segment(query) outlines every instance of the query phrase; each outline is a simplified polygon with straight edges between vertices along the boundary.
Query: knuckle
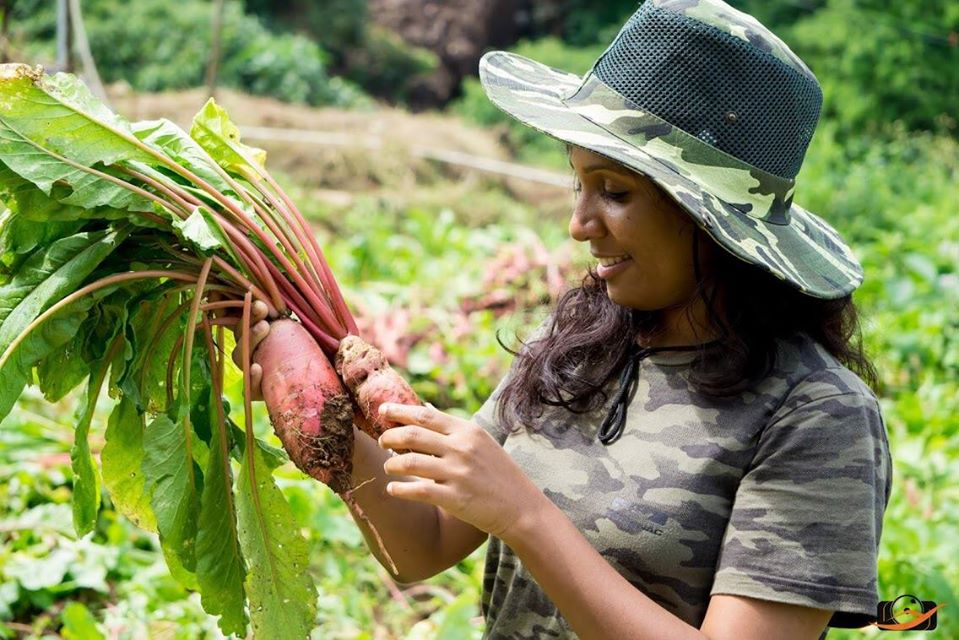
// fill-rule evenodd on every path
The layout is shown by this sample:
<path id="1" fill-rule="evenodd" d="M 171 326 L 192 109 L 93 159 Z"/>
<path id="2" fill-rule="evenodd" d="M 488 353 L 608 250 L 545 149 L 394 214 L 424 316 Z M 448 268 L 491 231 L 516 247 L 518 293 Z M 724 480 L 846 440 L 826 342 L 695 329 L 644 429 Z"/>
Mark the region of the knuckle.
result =
<path id="1" fill-rule="evenodd" d="M 398 458 L 400 462 L 399 464 L 401 472 L 410 473 L 417 468 L 418 460 L 418 454 L 412 453 L 403 454 Z"/>
<path id="2" fill-rule="evenodd" d="M 428 496 L 430 487 L 427 483 L 423 482 L 416 482 L 411 484 L 410 489 L 410 493 L 415 496 L 420 498 L 424 498 Z"/>
<path id="3" fill-rule="evenodd" d="M 423 424 L 431 424 L 435 416 L 432 410 L 428 407 L 424 406 L 419 406 L 415 412 L 415 416 L 417 421 Z"/>
<path id="4" fill-rule="evenodd" d="M 457 440 L 456 445 L 456 450 L 460 452 L 464 456 L 468 458 L 474 457 L 478 451 L 477 443 L 473 439 L 464 437 Z"/>

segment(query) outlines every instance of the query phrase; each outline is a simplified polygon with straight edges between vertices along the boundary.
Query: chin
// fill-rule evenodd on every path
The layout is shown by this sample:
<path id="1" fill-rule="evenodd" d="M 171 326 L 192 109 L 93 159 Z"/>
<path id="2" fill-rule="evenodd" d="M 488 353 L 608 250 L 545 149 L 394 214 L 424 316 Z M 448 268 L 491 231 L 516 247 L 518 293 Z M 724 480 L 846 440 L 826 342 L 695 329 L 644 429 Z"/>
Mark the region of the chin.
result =
<path id="1" fill-rule="evenodd" d="M 642 311 L 655 311 L 665 307 L 644 296 L 641 291 L 631 290 L 623 291 L 618 287 L 607 285 L 607 294 L 611 301 L 621 306 Z"/>

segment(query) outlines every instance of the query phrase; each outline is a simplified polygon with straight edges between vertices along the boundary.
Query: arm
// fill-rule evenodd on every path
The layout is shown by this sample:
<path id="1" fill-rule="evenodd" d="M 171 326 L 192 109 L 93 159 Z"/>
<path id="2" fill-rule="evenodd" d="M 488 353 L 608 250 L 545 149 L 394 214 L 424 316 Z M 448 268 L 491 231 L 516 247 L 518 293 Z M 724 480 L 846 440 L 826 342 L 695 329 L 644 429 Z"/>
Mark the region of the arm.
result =
<path id="1" fill-rule="evenodd" d="M 487 534 L 452 516 L 442 508 L 425 503 L 411 503 L 386 494 L 384 464 L 390 457 L 390 453 L 382 449 L 366 434 L 354 427 L 355 443 L 353 457 L 352 484 L 355 488 L 353 498 L 376 528 L 399 572 L 393 577 L 402 582 L 410 582 L 430 577 L 462 560 L 487 539 Z M 255 350 L 269 333 L 268 308 L 264 302 L 256 301 L 253 307 L 251 334 L 251 350 Z M 373 553 L 382 565 L 389 570 L 389 564 L 380 554 L 379 547 L 367 523 L 351 508 L 351 513 Z M 253 399 L 261 400 L 262 367 L 254 362 L 251 367 Z M 233 355 L 234 362 L 241 367 L 238 348 Z M 239 340 L 240 327 L 234 329 Z"/>
<path id="2" fill-rule="evenodd" d="M 511 547 L 582 640 L 597 638 L 704 640 L 761 640 L 772 636 L 789 640 L 817 640 L 832 611 L 726 595 L 713 596 L 701 630 L 694 628 L 653 601 L 619 574 L 592 546 L 563 512 L 536 487 L 502 448 L 480 426 L 426 407 L 386 405 L 381 409 L 388 418 L 410 426 L 392 428 L 380 438 L 380 446 L 413 451 L 390 459 L 384 464 L 389 474 L 411 476 L 388 484 L 386 493 L 418 503 L 432 504 L 498 538 Z"/>

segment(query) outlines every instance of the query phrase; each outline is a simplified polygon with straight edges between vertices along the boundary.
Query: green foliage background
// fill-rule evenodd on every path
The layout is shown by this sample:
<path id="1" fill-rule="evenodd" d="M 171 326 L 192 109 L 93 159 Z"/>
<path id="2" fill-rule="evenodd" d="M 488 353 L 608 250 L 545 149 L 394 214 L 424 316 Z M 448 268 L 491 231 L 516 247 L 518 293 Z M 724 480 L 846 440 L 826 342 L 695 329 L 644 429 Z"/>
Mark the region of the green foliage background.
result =
<path id="1" fill-rule="evenodd" d="M 882 375 L 881 399 L 894 457 L 894 486 L 882 536 L 879 589 L 885 599 L 909 592 L 944 604 L 937 637 L 959 637 L 959 305 L 959 144 L 956 140 L 955 105 L 959 103 L 959 2 L 887 3 L 876 0 L 763 1 L 732 2 L 758 15 L 807 61 L 823 83 L 827 107 L 799 179 L 796 201 L 835 224 L 863 262 L 867 278 L 855 296 L 864 320 L 864 339 Z M 348 216 L 310 199 L 310 192 L 290 181 L 290 190 L 320 224 L 337 228 L 321 238 L 349 298 L 387 317 L 400 309 L 415 310 L 404 331 L 423 337 L 409 347 L 404 370 L 426 400 L 465 415 L 478 408 L 509 362 L 496 340 L 496 331 L 523 331 L 543 312 L 545 270 L 497 284 L 522 301 L 512 316 L 486 309 L 464 313 L 464 302 L 488 294 L 483 278 L 505 248 L 521 252 L 540 243 L 553 252 L 568 247 L 562 219 L 546 226 L 537 210 L 485 186 L 504 212 L 501 221 L 477 221 L 469 201 L 402 206 L 381 197 L 358 195 Z M 36 395 L 26 397 L 0 431 L 0 637 L 131 638 L 217 638 L 218 633 L 196 598 L 169 576 L 155 538 L 118 517 L 106 500 L 92 537 L 76 540 L 69 525 L 71 486 L 68 456 L 76 397 L 51 406 Z M 386 575 L 370 558 L 342 503 L 290 468 L 278 471 L 281 487 L 311 548 L 310 572 L 317 585 L 317 638 L 478 638 L 478 603 L 482 573 L 482 551 L 412 591 L 391 591 Z M 297 3 L 251 3 L 252 18 L 230 4 L 231 38 L 223 74 L 244 89 L 315 103 L 354 104 L 359 94 L 350 83 L 329 77 L 328 68 L 346 66 L 342 48 L 365 43 L 367 30 L 340 7 L 311 14 L 310 21 L 337 18 L 326 37 L 284 34 Z M 84 4 L 95 52 L 108 79 L 123 78 L 141 90 L 196 85 L 204 67 L 208 3 L 130 3 L 96 0 Z M 585 72 L 635 2 L 610 2 L 597 12 L 587 2 L 571 1 L 555 13 L 538 15 L 516 51 L 570 71 Z M 561 149 L 548 139 L 509 121 L 490 105 L 475 81 L 467 81 L 451 113 L 502 133 L 518 160 L 561 170 L 567 165 Z M 18 0 L 12 30 L 32 56 L 48 56 L 53 3 Z M 873 631 L 830 631 L 830 640 L 879 635 Z M 99 451 L 106 412 L 95 423 L 92 448 Z M 192 24 L 193 37 L 178 39 L 177 25 Z M 257 430 L 269 434 L 266 415 L 258 408 Z M 337 0 L 349 4 L 361 16 L 365 2 Z M 234 376 L 230 390 L 236 407 L 239 390 Z M 421 73 L 425 62 L 402 73 Z"/>
<path id="2" fill-rule="evenodd" d="M 160 91 L 203 85 L 211 48 L 213 15 L 213 4 L 194 0 L 179 2 L 145 0 L 129 3 L 122 0 L 86 0 L 83 4 L 83 15 L 92 53 L 104 82 L 126 81 L 134 90 Z M 256 16 L 245 14 L 242 3 L 231 1 L 225 3 L 219 84 L 288 101 L 315 105 L 360 106 L 367 102 L 364 93 L 349 80 L 330 76 L 327 69 L 330 55 L 318 43 L 307 37 L 290 32 L 272 32 Z M 13 5 L 10 30 L 13 48 L 28 58 L 51 65 L 56 58 L 55 40 L 56 4 L 42 0 L 18 0 Z"/>

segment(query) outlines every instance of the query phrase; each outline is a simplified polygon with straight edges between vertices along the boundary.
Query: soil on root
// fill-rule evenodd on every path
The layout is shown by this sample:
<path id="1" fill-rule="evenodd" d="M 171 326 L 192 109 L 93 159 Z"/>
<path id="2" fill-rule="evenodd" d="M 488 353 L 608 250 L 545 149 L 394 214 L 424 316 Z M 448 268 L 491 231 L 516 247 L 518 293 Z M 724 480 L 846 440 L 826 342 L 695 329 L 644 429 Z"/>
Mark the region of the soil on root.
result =
<path id="1" fill-rule="evenodd" d="M 307 422 L 317 418 L 306 417 L 300 412 L 290 409 L 271 417 L 274 428 L 295 465 L 310 476 L 330 486 L 338 495 L 351 490 L 352 459 L 354 443 L 353 428 L 353 408 L 349 395 L 339 394 L 325 399 L 320 419 L 321 432 L 317 434 L 304 427 Z"/>

